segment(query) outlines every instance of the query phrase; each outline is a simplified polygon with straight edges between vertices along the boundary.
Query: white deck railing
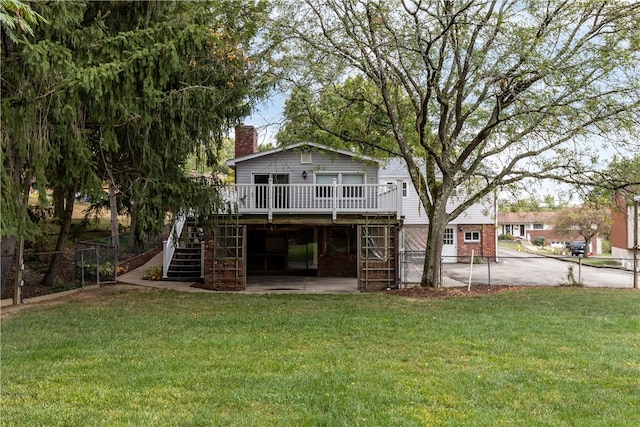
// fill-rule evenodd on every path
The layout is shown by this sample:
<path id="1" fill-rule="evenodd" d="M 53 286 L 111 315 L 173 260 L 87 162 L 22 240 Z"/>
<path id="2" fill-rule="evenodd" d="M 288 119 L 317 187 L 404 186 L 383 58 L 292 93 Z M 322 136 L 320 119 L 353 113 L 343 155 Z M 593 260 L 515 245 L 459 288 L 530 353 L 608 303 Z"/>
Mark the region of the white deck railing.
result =
<path id="1" fill-rule="evenodd" d="M 176 220 L 168 237 L 168 239 L 163 242 L 163 279 L 168 278 L 168 269 L 169 267 L 182 232 L 183 227 L 186 222 L 186 218 L 184 215 L 180 215 Z"/>
<path id="2" fill-rule="evenodd" d="M 371 184 L 351 185 L 334 183 L 329 185 L 317 184 L 275 184 L 270 180 L 268 184 L 239 184 L 226 186 L 223 192 L 224 198 L 229 204 L 234 213 L 249 214 L 266 214 L 270 220 L 274 214 L 331 214 L 334 220 L 340 214 L 352 214 L 356 213 L 369 214 L 392 214 L 399 218 L 402 214 L 402 204 L 401 183 L 391 185 L 385 184 Z"/>

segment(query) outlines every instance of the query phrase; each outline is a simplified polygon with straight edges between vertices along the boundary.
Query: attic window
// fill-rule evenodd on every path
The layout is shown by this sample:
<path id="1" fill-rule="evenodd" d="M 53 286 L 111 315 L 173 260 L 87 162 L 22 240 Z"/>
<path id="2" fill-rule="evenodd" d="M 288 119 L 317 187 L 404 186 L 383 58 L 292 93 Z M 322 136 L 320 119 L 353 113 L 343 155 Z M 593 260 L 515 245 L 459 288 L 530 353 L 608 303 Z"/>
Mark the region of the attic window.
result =
<path id="1" fill-rule="evenodd" d="M 302 151 L 301 152 L 301 164 L 308 164 L 312 163 L 311 151 L 309 150 L 304 150 Z"/>

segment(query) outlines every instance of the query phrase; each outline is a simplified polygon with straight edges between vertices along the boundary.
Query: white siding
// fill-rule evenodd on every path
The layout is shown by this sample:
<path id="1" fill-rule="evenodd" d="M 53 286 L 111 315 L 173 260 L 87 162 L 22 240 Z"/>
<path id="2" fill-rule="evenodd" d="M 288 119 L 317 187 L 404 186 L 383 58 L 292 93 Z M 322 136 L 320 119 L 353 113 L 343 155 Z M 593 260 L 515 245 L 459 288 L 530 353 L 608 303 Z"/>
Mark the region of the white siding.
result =
<path id="1" fill-rule="evenodd" d="M 381 176 L 380 183 L 395 182 L 400 179 L 407 183 L 407 197 L 403 197 L 403 209 L 404 223 L 408 225 L 428 224 L 428 218 L 425 210 L 421 203 L 417 192 L 408 176 Z M 492 199 L 489 196 L 486 200 L 473 205 L 452 221 L 449 224 L 494 224 L 494 207 Z M 461 202 L 451 199 L 447 205 L 447 211 L 450 212 Z"/>
<path id="2" fill-rule="evenodd" d="M 277 152 L 236 163 L 236 184 L 252 184 L 254 174 L 289 174 L 289 184 L 314 184 L 314 172 L 352 172 L 363 173 L 366 178 L 366 184 L 378 184 L 378 165 L 361 161 L 356 158 L 339 153 L 313 148 L 311 152 L 311 163 L 301 163 L 301 148 L 296 148 Z M 303 178 L 303 171 L 306 171 L 306 179 Z"/>

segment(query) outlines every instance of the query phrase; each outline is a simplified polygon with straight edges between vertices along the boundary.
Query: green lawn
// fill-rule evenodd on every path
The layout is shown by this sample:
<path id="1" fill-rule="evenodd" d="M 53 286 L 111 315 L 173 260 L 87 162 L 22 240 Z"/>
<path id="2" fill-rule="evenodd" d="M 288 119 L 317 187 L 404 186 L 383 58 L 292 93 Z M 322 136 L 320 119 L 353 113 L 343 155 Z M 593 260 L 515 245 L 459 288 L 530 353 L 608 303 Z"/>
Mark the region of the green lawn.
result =
<path id="1" fill-rule="evenodd" d="M 479 297 L 432 300 L 412 300 L 384 294 L 294 295 L 191 294 L 157 290 L 109 291 L 98 298 L 30 308 L 5 318 L 2 323 L 2 409 L 1 426 L 121 426 L 207 426 L 211 425 L 258 426 L 499 426 L 640 426 L 640 291 L 558 287 L 523 290 Z"/>

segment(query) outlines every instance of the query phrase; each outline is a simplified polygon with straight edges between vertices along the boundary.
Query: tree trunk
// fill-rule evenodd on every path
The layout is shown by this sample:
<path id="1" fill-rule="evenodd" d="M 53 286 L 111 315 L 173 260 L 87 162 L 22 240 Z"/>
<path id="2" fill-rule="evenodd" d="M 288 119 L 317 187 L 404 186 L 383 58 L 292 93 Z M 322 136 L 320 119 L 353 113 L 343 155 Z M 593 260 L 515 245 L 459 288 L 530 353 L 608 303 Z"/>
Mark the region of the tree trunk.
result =
<path id="1" fill-rule="evenodd" d="M 64 208 L 62 211 L 61 223 L 55 250 L 48 269 L 42 281 L 43 286 L 53 286 L 56 277 L 63 258 L 63 254 L 70 231 L 76 192 L 75 188 L 71 188 L 67 191 L 66 195 L 61 197 L 63 201 Z"/>
<path id="2" fill-rule="evenodd" d="M 130 209 L 130 225 L 129 234 L 127 242 L 127 249 L 133 251 L 136 244 L 136 240 L 135 236 L 137 231 L 138 223 L 137 218 L 138 220 L 137 208 L 136 204 L 132 201 Z"/>
<path id="3" fill-rule="evenodd" d="M 15 269 L 16 275 L 14 284 L 13 301 L 14 305 L 20 304 L 21 300 L 21 293 L 23 281 L 24 265 L 24 237 L 27 220 L 27 213 L 29 206 L 29 202 L 31 174 L 27 169 L 25 176 L 22 189 L 23 189 L 22 200 L 22 218 L 20 222 L 20 230 L 18 241 L 18 251 L 15 263 Z"/>
<path id="4" fill-rule="evenodd" d="M 428 228 L 428 232 L 424 266 L 421 284 L 422 287 L 433 287 L 437 288 L 441 286 L 441 262 L 444 233 L 446 222 L 439 224 L 442 221 L 434 220 L 430 220 Z"/>
<path id="5" fill-rule="evenodd" d="M 431 210 L 427 212 L 429 219 L 427 241 L 423 274 L 421 284 L 422 287 L 435 287 L 437 288 L 441 286 L 441 263 L 445 229 L 449 221 L 449 217 L 446 211 L 446 202 L 448 199 L 448 193 L 442 194 L 442 192 L 434 202 Z"/>
<path id="6" fill-rule="evenodd" d="M 110 212 L 110 220 L 111 230 L 112 244 L 118 248 L 120 239 L 119 240 L 118 217 L 118 211 L 116 195 L 116 188 L 115 183 L 112 177 L 110 175 L 109 180 L 109 190 Z"/>
<path id="7" fill-rule="evenodd" d="M 16 247 L 17 240 L 15 235 L 2 236 L 0 243 L 1 252 L 0 277 L 0 286 L 4 287 L 7 279 L 11 271 L 13 266 Z"/>

